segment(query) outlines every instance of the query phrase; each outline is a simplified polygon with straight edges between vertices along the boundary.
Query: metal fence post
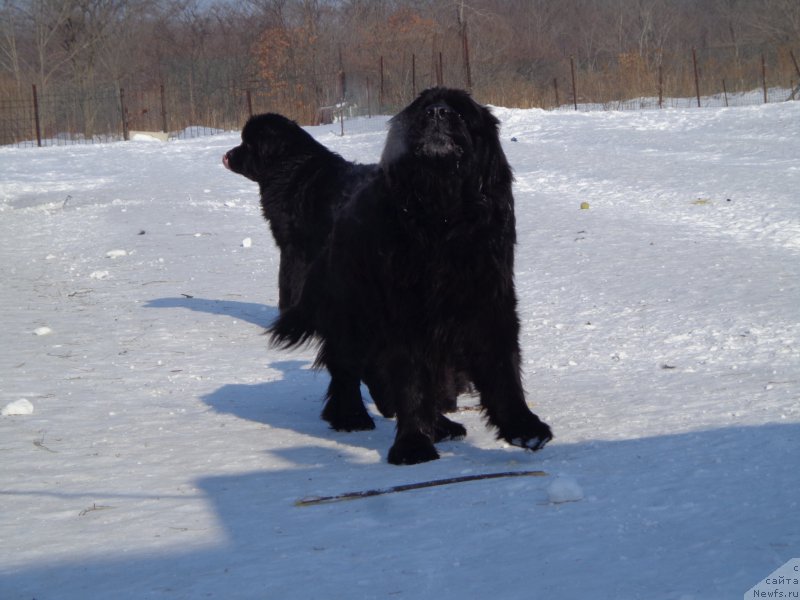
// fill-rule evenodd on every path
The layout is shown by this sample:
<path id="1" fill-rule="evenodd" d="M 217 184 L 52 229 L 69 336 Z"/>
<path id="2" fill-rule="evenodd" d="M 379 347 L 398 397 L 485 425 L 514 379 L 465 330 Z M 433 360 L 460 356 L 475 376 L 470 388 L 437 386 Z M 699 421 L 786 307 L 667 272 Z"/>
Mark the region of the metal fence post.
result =
<path id="1" fill-rule="evenodd" d="M 371 84 L 370 79 L 368 76 L 366 79 L 366 99 L 368 118 L 372 118 L 371 101 Z"/>
<path id="2" fill-rule="evenodd" d="M 696 50 L 693 46 L 692 51 L 693 65 L 695 85 L 697 104 L 698 107 L 701 107 L 701 102 L 699 80 L 697 61 Z"/>
<path id="3" fill-rule="evenodd" d="M 162 83 L 160 86 L 160 100 L 161 106 L 162 128 L 162 132 L 167 133 L 168 131 L 167 116 L 166 108 L 165 95 L 165 88 Z"/>
<path id="4" fill-rule="evenodd" d="M 42 148 L 42 142 L 38 98 L 36 85 L 32 83 L 33 106 L 34 110 L 34 114 L 35 130 L 37 141 L 37 146 Z"/>
<path id="5" fill-rule="evenodd" d="M 575 71 L 574 56 L 570 56 L 571 73 L 573 93 L 573 98 L 574 108 L 577 112 L 578 109 L 577 102 L 577 97 L 576 78 Z"/>
<path id="6" fill-rule="evenodd" d="M 380 75 L 379 100 L 379 107 L 378 105 L 379 112 L 382 111 L 385 103 L 385 95 L 384 84 L 385 86 L 384 77 L 384 62 L 382 54 L 379 59 Z"/>
<path id="7" fill-rule="evenodd" d="M 119 98 L 122 117 L 122 126 L 123 138 L 125 141 L 129 141 L 129 135 L 127 115 L 127 110 L 125 102 L 124 88 L 120 88 L 119 94 Z"/>

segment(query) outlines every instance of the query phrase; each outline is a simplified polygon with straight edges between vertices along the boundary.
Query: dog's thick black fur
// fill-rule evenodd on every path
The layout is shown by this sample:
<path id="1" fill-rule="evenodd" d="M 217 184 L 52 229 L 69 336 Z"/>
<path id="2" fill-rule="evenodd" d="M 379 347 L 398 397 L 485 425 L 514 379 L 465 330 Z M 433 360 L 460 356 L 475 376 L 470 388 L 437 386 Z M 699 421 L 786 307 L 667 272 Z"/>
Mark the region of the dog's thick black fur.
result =
<path id="1" fill-rule="evenodd" d="M 228 169 L 258 183 L 263 215 L 270 225 L 273 236 L 280 250 L 279 283 L 279 309 L 284 310 L 299 299 L 309 267 L 327 242 L 335 214 L 343 203 L 351 197 L 357 187 L 378 171 L 377 165 L 362 165 L 351 162 L 327 149 L 293 121 L 279 114 L 264 114 L 251 117 L 242 130 L 242 143 L 225 154 L 222 161 Z"/>
<path id="2" fill-rule="evenodd" d="M 242 129 L 242 143 L 223 155 L 223 164 L 230 170 L 259 184 L 262 214 L 270 225 L 273 236 L 280 250 L 279 283 L 279 310 L 284 311 L 299 300 L 310 267 L 327 243 L 338 210 L 352 197 L 357 189 L 380 171 L 377 164 L 363 165 L 351 162 L 329 150 L 293 121 L 279 114 L 262 114 L 250 118 Z M 469 382 L 449 367 L 437 403 L 442 411 L 455 410 L 457 394 L 469 388 Z M 371 374 L 376 365 L 371 365 L 365 370 L 364 380 L 377 407 L 384 416 L 393 418 L 396 409 L 382 389 L 382 378 Z M 361 430 L 374 428 L 374 423 L 363 408 L 356 415 L 329 413 L 325 418 L 338 430 Z M 442 417 L 438 435 L 440 439 L 465 436 L 466 430 Z"/>
<path id="3" fill-rule="evenodd" d="M 512 174 L 498 139 L 498 121 L 464 91 L 436 88 L 427 90 L 392 120 L 379 170 L 338 213 L 329 245 L 310 270 L 300 302 L 282 314 L 272 327 L 273 341 L 288 347 L 316 337 L 322 342 L 317 361 L 331 372 L 324 418 L 360 419 L 363 408 L 358 382 L 369 368 L 398 417 L 396 439 L 388 454 L 389 463 L 412 464 L 439 458 L 434 444 L 450 426 L 462 427 L 443 418 L 436 407 L 450 364 L 464 370 L 478 390 L 487 420 L 507 442 L 536 451 L 552 438 L 550 428 L 527 408 L 520 376 L 519 326 L 513 270 L 515 227 Z"/>

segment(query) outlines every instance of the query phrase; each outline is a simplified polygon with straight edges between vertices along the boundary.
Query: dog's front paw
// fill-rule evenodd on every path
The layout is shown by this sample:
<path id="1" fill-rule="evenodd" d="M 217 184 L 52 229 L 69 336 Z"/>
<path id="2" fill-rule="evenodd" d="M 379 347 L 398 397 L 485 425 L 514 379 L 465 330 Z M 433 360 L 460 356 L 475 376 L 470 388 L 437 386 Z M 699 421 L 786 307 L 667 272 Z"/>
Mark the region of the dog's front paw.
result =
<path id="1" fill-rule="evenodd" d="M 550 427 L 539 419 L 535 414 L 529 412 L 529 415 L 514 425 L 499 432 L 499 436 L 510 444 L 516 446 L 535 451 L 542 449 L 553 437 Z"/>
<path id="2" fill-rule="evenodd" d="M 388 462 L 397 465 L 411 465 L 438 459 L 439 455 L 429 437 L 419 432 L 398 437 L 388 453 Z"/>

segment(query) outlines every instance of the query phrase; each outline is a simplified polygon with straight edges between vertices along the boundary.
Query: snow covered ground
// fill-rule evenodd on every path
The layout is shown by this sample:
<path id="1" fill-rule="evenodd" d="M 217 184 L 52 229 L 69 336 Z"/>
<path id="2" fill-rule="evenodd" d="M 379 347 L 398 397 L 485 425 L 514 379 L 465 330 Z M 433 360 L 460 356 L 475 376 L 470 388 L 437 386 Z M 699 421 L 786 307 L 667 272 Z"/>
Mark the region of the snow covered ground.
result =
<path id="1" fill-rule="evenodd" d="M 509 598 L 708 600 L 738 597 L 790 558 L 800 556 L 800 172 L 800 102 L 749 107 L 577 113 L 497 109 L 507 156 L 515 169 L 519 243 L 516 257 L 525 380 L 531 406 L 553 427 L 556 439 L 540 453 L 527 453 L 494 440 L 468 397 L 455 417 L 469 428 L 466 440 L 441 444 L 442 460 L 409 468 L 386 464 L 394 423 L 378 417 L 374 432 L 343 434 L 329 430 L 318 416 L 328 375 L 308 370 L 314 351 L 282 352 L 270 349 L 262 332 L 276 315 L 278 254 L 259 212 L 256 185 L 223 169 L 220 155 L 238 142 L 236 134 L 163 143 L 143 142 L 33 149 L 0 148 L 0 408 L 24 414 L 0 416 L 0 599 L 13 600 L 220 598 L 229 599 Z M 470 474 L 527 469 L 548 471 L 548 477 L 480 481 L 328 505 L 296 507 L 297 499 Z M 325 126 L 310 131 L 349 159 L 372 163 L 380 155 L 386 120 L 375 118 L 344 139 Z"/>

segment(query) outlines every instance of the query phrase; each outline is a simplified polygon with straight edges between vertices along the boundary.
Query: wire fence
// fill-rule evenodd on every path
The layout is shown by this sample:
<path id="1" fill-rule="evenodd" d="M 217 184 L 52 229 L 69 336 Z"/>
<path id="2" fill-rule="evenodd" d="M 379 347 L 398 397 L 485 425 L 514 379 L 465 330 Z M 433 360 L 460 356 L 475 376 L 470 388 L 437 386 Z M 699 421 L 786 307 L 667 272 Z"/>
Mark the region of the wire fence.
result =
<path id="1" fill-rule="evenodd" d="M 166 140 L 194 137 L 239 129 L 249 116 L 263 112 L 281 112 L 305 124 L 335 124 L 342 135 L 356 127 L 354 118 L 383 114 L 393 114 L 431 84 L 470 88 L 479 101 L 501 106 L 538 107 L 553 110 L 634 110 L 671 108 L 740 106 L 800 99 L 800 68 L 791 48 L 756 48 L 746 52 L 733 49 L 693 51 L 677 56 L 626 54 L 610 55 L 603 60 L 572 57 L 537 63 L 536 76 L 515 80 L 470 75 L 469 67 L 444 69 L 441 54 L 427 65 L 412 53 L 410 57 L 376 57 L 374 70 L 330 73 L 316 82 L 318 92 L 313 98 L 283 97 L 263 82 L 207 87 L 199 90 L 187 85 L 160 86 L 155 89 L 129 89 L 111 87 L 41 93 L 34 87 L 0 95 L 0 145 L 35 146 L 100 143 L 133 139 L 144 132 Z"/>

